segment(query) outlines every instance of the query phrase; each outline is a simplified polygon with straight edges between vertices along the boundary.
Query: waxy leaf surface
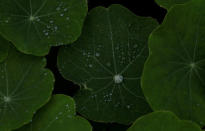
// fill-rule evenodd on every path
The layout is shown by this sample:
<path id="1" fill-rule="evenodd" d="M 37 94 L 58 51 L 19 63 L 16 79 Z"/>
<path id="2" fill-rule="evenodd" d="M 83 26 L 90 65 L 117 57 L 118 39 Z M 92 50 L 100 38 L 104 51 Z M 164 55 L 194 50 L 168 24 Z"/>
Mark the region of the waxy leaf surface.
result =
<path id="1" fill-rule="evenodd" d="M 75 105 L 74 100 L 70 97 L 63 95 L 54 95 L 50 102 L 38 111 L 35 115 L 31 123 L 17 130 L 18 131 L 92 131 L 92 128 L 88 121 L 81 117 L 76 115 Z"/>
<path id="2" fill-rule="evenodd" d="M 46 59 L 39 57 L 34 57 L 29 55 L 25 55 L 18 52 L 13 47 L 9 48 L 8 56 L 0 65 L 0 122 L 0 131 L 8 131 L 12 129 L 15 129 L 27 123 L 31 120 L 34 113 L 43 105 L 48 102 L 53 89 L 54 78 L 52 73 L 48 70 L 44 68 L 46 64 Z"/>
<path id="3" fill-rule="evenodd" d="M 3 36 L 14 44 L 17 48 L 19 50 L 24 53 L 29 54 L 40 56 L 46 55 L 48 53 L 51 46 L 56 46 L 61 45 L 68 44 L 74 41 L 78 38 L 81 33 L 83 22 L 85 17 L 87 13 L 87 0 L 0 0 L 0 18 L 1 16 L 0 25 L 0 31 Z"/>
<path id="4" fill-rule="evenodd" d="M 204 79 L 205 81 L 205 7 L 204 9 L 205 1 L 203 0 L 195 0 L 183 5 L 178 5 L 171 9 L 168 13 L 162 25 L 152 33 L 149 42 L 150 54 L 148 59 L 145 65 L 142 80 L 142 87 L 145 95 L 152 108 L 155 110 L 169 110 L 173 112 L 177 115 L 182 119 L 186 119 L 194 121 L 202 125 L 205 125 L 205 84 Z"/>
<path id="5" fill-rule="evenodd" d="M 134 124 L 126 131 L 201 131 L 200 127 L 196 124 L 192 122 L 188 121 L 185 121 L 181 120 L 174 115 L 173 113 L 165 111 L 160 111 L 158 112 L 154 112 L 147 115 L 143 116 L 135 121 Z"/>
<path id="6" fill-rule="evenodd" d="M 140 116 L 150 112 L 150 108 L 145 100 L 140 87 L 140 80 L 144 63 L 148 55 L 148 50 L 147 45 L 148 37 L 152 30 L 158 25 L 156 21 L 151 18 L 137 17 L 127 9 L 119 5 L 113 5 L 108 8 L 98 7 L 92 10 L 89 14 L 84 27 L 82 35 L 77 42 L 71 45 L 61 48 L 58 57 L 58 64 L 59 70 L 63 76 L 65 78 L 78 84 L 82 87 L 75 97 L 78 112 L 87 118 L 95 121 L 104 122 L 114 122 L 126 124 L 130 123 Z"/>

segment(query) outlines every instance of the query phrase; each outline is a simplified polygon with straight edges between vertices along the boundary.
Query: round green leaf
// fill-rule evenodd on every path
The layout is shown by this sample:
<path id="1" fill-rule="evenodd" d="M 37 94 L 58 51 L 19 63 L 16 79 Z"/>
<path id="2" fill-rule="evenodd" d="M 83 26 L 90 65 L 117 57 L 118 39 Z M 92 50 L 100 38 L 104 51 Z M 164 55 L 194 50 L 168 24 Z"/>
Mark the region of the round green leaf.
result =
<path id="1" fill-rule="evenodd" d="M 18 131 L 92 131 L 92 128 L 88 121 L 83 118 L 79 116 L 76 116 L 75 105 L 74 100 L 70 97 L 62 95 L 55 95 L 48 104 L 39 110 L 35 115 L 31 123 L 19 129 Z"/>
<path id="2" fill-rule="evenodd" d="M 74 82 L 82 86 L 81 90 L 77 94 L 75 98 L 77 105 L 77 111 L 87 118 L 99 122 L 114 122 L 126 124 L 130 123 L 140 116 L 150 112 L 150 108 L 145 100 L 140 87 L 140 79 L 144 63 L 148 55 L 147 43 L 149 34 L 158 25 L 156 21 L 151 18 L 147 18 L 135 16 L 134 14 L 127 9 L 119 5 L 113 5 L 108 8 L 98 7 L 92 10 L 89 14 L 84 27 L 82 35 L 77 42 L 69 46 L 63 47 L 60 50 L 58 58 L 58 66 L 61 73 L 65 78 Z"/>
<path id="3" fill-rule="evenodd" d="M 205 88 L 204 89 L 205 83 L 204 84 L 205 74 L 205 36 L 205 7 L 204 9 L 205 1 L 203 0 L 195 0 L 183 5 L 178 5 L 171 9 L 165 19 L 162 25 L 151 34 L 149 41 L 150 54 L 148 59 L 145 65 L 142 80 L 142 87 L 145 95 L 152 108 L 155 110 L 170 110 L 176 114 L 182 119 L 187 119 L 195 121 L 201 125 L 205 125 Z"/>
<path id="4" fill-rule="evenodd" d="M 160 111 L 158 112 L 154 112 L 144 116 L 136 120 L 135 123 L 126 131 L 201 131 L 200 127 L 194 123 L 189 121 L 184 121 L 177 118 L 173 113 L 164 111 Z"/>
<path id="5" fill-rule="evenodd" d="M 174 5 L 179 4 L 183 4 L 191 0 L 155 0 L 157 4 L 158 4 L 162 7 L 166 9 L 168 9 Z"/>
<path id="6" fill-rule="evenodd" d="M 81 33 L 83 22 L 85 17 L 87 13 L 87 0 L 0 0 L 0 18 L 1 16 L 0 25 L 0 31 L 4 37 L 13 43 L 17 48 L 19 50 L 24 53 L 29 54 L 40 56 L 46 55 L 48 53 L 51 46 L 56 46 L 61 45 L 68 44 L 74 41 L 78 38 Z"/>
<path id="7" fill-rule="evenodd" d="M 10 43 L 0 36 L 0 62 L 2 62 L 7 56 L 8 55 L 8 51 Z"/>
<path id="8" fill-rule="evenodd" d="M 7 59 L 2 63 L 0 63 L 0 120 L 0 131 L 8 131 L 12 129 L 15 129 L 27 123 L 31 120 L 33 115 L 36 111 L 38 109 L 46 103 L 47 103 L 49 99 L 52 92 L 54 80 L 52 73 L 48 70 L 44 68 L 46 64 L 46 60 L 44 58 L 31 56 L 22 54 L 18 52 L 13 48 L 10 48 L 9 50 Z"/>

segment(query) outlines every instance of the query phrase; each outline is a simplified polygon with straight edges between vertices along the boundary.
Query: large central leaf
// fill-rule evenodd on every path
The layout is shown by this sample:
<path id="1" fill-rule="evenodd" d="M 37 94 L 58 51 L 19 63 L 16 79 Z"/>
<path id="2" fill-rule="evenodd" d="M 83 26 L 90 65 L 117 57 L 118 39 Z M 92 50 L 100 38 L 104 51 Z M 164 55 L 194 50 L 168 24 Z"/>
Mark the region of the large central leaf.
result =
<path id="1" fill-rule="evenodd" d="M 33 54 L 39 56 L 45 55 L 48 53 L 50 46 L 54 46 L 68 44 L 76 40 L 79 36 L 81 32 L 83 22 L 87 12 L 87 0 L 0 0 L 0 31 L 4 37 L 10 41 L 21 51 L 28 54 Z"/>
<path id="2" fill-rule="evenodd" d="M 101 7 L 97 7 L 90 12 L 86 21 L 83 33 L 79 40 L 71 46 L 62 47 L 59 53 L 58 60 L 58 66 L 61 73 L 66 79 L 71 80 L 83 87 L 75 97 L 78 112 L 90 119 L 103 122 L 116 122 L 126 124 L 130 123 L 140 116 L 150 111 L 150 109 L 144 97 L 140 87 L 140 79 L 144 63 L 147 57 L 148 53 L 147 45 L 148 37 L 152 30 L 157 26 L 157 22 L 151 18 L 137 17 L 127 9 L 119 5 L 111 5 L 108 9 Z"/>
<path id="3" fill-rule="evenodd" d="M 0 131 L 10 131 L 11 129 L 15 129 L 30 121 L 34 113 L 43 105 L 48 101 L 52 92 L 54 80 L 52 73 L 48 70 L 44 68 L 46 64 L 46 60 L 43 58 L 35 57 L 27 55 L 22 54 L 17 52 L 13 47 L 9 49 L 8 56 L 0 65 Z"/>
<path id="4" fill-rule="evenodd" d="M 160 109 L 170 110 L 174 112 L 183 119 L 187 119 L 195 121 L 201 124 L 201 125 L 205 125 L 205 82 L 204 84 L 205 76 L 205 7 L 204 9 L 205 1 L 203 0 L 195 0 L 183 5 L 178 5 L 171 9 L 168 14 L 163 23 L 151 36 L 149 42 L 150 51 L 150 55 L 145 65 L 144 69 L 144 73 L 142 83 L 143 90 L 145 95 L 151 106 L 155 110 L 162 110 Z"/>

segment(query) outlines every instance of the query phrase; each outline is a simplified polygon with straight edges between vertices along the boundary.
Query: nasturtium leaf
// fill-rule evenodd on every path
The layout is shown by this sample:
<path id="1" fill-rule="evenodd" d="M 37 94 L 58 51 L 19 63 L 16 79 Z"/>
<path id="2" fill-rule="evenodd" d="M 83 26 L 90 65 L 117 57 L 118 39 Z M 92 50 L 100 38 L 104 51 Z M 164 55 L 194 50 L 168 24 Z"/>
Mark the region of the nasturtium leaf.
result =
<path id="1" fill-rule="evenodd" d="M 74 42 L 78 38 L 81 33 L 82 27 L 85 17 L 87 13 L 87 0 L 0 0 L 0 18 L 1 16 L 0 25 L 0 31 L 3 36 L 14 44 L 17 48 L 19 50 L 24 53 L 29 54 L 40 56 L 46 55 L 48 53 L 51 46 L 55 46 L 67 44 Z"/>
<path id="2" fill-rule="evenodd" d="M 1 62 L 7 57 L 8 53 L 8 51 L 10 43 L 6 40 L 4 38 L 3 39 L 1 35 L 0 38 L 0 62 Z"/>
<path id="3" fill-rule="evenodd" d="M 76 95 L 75 98 L 77 105 L 77 111 L 84 116 L 89 119 L 100 122 L 115 122 L 124 124 L 128 124 L 135 120 L 138 117 L 147 113 L 151 110 L 144 98 L 140 85 L 140 80 L 144 62 L 148 55 L 148 47 L 147 45 L 148 37 L 152 30 L 158 25 L 156 21 L 151 18 L 147 18 L 135 16 L 134 14 L 124 7 L 120 5 L 113 5 L 108 8 L 98 7 L 92 10 L 89 14 L 84 26 L 82 35 L 77 42 L 73 44 L 60 49 L 58 59 L 58 64 L 59 70 L 64 77 L 65 78 L 74 82 L 82 86 L 82 87 Z"/>
<path id="4" fill-rule="evenodd" d="M 47 103 L 52 93 L 54 80 L 53 74 L 48 70 L 44 68 L 46 64 L 46 60 L 41 57 L 36 57 L 22 54 L 18 52 L 13 47 L 9 48 L 9 49 L 7 58 L 0 64 L 0 121 L 0 131 L 8 131 L 12 129 L 15 129 L 27 123 L 31 120 L 34 113 L 42 106 Z"/>
<path id="5" fill-rule="evenodd" d="M 162 7 L 166 9 L 168 9 L 177 4 L 183 4 L 191 0 L 155 0 L 157 4 L 158 4 Z"/>
<path id="6" fill-rule="evenodd" d="M 92 131 L 92 128 L 88 121 L 81 117 L 76 115 L 75 103 L 73 99 L 71 97 L 63 95 L 54 95 L 50 102 L 38 111 L 35 115 L 31 123 L 17 130 L 18 131 Z"/>
<path id="7" fill-rule="evenodd" d="M 205 87 L 204 89 L 205 83 L 204 84 L 205 76 L 205 7 L 204 9 L 205 1 L 203 0 L 195 0 L 182 5 L 177 5 L 169 11 L 162 25 L 153 32 L 150 37 L 149 42 L 150 54 L 147 61 L 146 61 L 142 78 L 142 85 L 143 91 L 147 99 L 151 106 L 155 110 L 169 110 L 173 112 L 178 115 L 182 119 L 188 119 L 194 121 L 201 124 L 201 125 L 205 125 Z"/>
<path id="8" fill-rule="evenodd" d="M 135 121 L 133 124 L 127 131 L 201 131 L 200 127 L 196 124 L 190 121 L 181 120 L 177 117 L 171 112 L 164 111 L 160 111 L 158 112 L 154 112 L 147 115 L 143 116 Z"/>

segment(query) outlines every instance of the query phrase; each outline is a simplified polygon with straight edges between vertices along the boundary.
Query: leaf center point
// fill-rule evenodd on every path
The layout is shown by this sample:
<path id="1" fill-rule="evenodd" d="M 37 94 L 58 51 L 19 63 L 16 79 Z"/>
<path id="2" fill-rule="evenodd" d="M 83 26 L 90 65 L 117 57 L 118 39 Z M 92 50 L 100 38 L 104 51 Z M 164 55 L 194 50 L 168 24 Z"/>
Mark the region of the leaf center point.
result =
<path id="1" fill-rule="evenodd" d="M 192 69 L 196 67 L 196 65 L 193 61 L 192 63 L 191 61 L 190 66 Z"/>
<path id="2" fill-rule="evenodd" d="M 113 77 L 115 78 L 113 78 L 115 83 L 118 84 L 123 82 L 123 76 L 118 74 Z"/>
<path id="3" fill-rule="evenodd" d="M 3 100 L 4 98 L 4 102 L 8 103 L 9 102 L 11 101 L 11 98 L 7 96 L 4 96 Z"/>
<path id="4" fill-rule="evenodd" d="M 29 18 L 30 21 L 34 21 L 36 18 L 37 17 L 31 16 Z"/>

